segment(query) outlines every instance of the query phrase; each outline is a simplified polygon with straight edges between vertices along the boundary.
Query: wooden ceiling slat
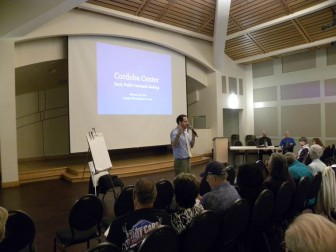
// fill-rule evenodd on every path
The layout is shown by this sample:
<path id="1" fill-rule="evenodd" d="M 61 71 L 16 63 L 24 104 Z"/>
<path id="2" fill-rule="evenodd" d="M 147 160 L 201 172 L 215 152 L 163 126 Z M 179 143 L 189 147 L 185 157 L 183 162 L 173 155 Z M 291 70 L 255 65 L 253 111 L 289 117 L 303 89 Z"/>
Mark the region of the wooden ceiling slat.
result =
<path id="1" fill-rule="evenodd" d="M 321 26 L 326 24 L 331 23 L 333 15 L 331 7 L 300 17 L 295 20 L 285 22 L 269 27 L 226 41 L 225 53 L 234 60 L 294 46 L 307 43 L 309 41 L 315 41 L 336 36 L 336 29 L 324 32 L 321 30 Z M 216 9 L 216 0 L 88 0 L 89 3 L 130 14 L 164 23 L 209 36 L 213 36 L 214 26 L 215 20 L 213 19 Z M 232 0 L 228 24 L 227 34 L 231 34 L 275 19 L 304 9 L 326 1 L 327 0 Z M 319 47 L 313 47 L 312 51 Z"/>
<path id="2" fill-rule="evenodd" d="M 231 14 L 240 20 L 241 18 L 242 20 L 249 19 L 255 17 L 261 16 L 271 11 L 272 12 L 279 12 L 279 11 L 285 14 L 284 10 L 283 9 L 279 3 L 278 3 L 275 5 L 269 2 L 265 4 L 264 4 L 261 6 L 257 6 L 254 8 L 247 9 L 243 11 L 241 9 L 240 11 L 236 13 L 234 12 L 230 12 L 230 14 Z"/>
<path id="3" fill-rule="evenodd" d="M 195 10 L 199 12 L 205 13 L 209 15 L 213 14 L 215 12 L 216 6 L 215 4 L 211 5 L 207 5 L 201 4 L 203 1 L 202 2 L 198 2 L 194 0 L 195 1 L 178 1 L 176 5 L 177 5 L 190 10 Z"/>
<path id="4" fill-rule="evenodd" d="M 182 15 L 176 15 L 176 12 L 175 14 L 167 13 L 163 19 L 161 20 L 166 20 L 173 19 L 178 20 L 192 26 L 198 26 L 201 22 L 198 20 L 194 20 L 193 18 L 184 16 Z"/>
<path id="5" fill-rule="evenodd" d="M 293 0 L 288 0 L 286 1 L 290 9 L 294 12 L 295 12 L 308 8 L 312 6 L 323 2 L 327 0 L 307 0 L 303 1 L 301 0 L 297 0 L 291 1 Z"/>
<path id="6" fill-rule="evenodd" d="M 201 22 L 206 20 L 210 17 L 208 16 L 204 16 L 198 15 L 195 13 L 186 13 L 186 11 L 181 9 L 177 9 L 173 7 L 166 13 L 172 16 L 174 15 L 178 16 L 182 16 L 186 18 L 191 18 L 189 19 L 198 20 L 196 21 Z"/>

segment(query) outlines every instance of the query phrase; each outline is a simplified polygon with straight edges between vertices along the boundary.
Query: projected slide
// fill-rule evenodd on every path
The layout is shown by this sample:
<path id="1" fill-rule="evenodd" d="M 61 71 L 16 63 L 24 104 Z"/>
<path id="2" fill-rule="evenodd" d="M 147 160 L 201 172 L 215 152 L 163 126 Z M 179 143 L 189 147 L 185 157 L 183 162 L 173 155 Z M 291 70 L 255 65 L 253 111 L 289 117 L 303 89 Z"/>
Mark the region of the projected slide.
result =
<path id="1" fill-rule="evenodd" d="M 97 76 L 97 104 L 98 114 L 105 115 L 172 115 L 172 81 L 171 56 L 148 51 L 96 42 Z"/>

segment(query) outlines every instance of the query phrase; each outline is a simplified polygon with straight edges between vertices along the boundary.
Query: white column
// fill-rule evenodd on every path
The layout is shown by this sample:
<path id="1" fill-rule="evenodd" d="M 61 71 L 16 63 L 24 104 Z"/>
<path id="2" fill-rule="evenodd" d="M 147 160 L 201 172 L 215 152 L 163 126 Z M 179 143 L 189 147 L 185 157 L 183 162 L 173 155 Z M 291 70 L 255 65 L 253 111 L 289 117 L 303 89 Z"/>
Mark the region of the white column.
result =
<path id="1" fill-rule="evenodd" d="M 0 115 L 0 142 L 1 162 L 2 184 L 3 187 L 15 186 L 19 184 L 18 173 L 17 146 L 16 117 L 16 108 L 15 85 L 15 45 L 13 39 L 0 39 Z"/>

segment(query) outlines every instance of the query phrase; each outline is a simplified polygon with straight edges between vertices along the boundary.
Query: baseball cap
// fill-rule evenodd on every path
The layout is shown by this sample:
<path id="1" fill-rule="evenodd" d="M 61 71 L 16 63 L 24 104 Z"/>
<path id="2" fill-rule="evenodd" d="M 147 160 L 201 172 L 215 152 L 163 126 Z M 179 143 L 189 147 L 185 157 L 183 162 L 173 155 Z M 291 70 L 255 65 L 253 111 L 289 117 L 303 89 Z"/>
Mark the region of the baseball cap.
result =
<path id="1" fill-rule="evenodd" d="M 208 163 L 206 167 L 204 172 L 199 175 L 202 177 L 206 177 L 208 175 L 222 175 L 226 173 L 225 168 L 224 170 L 224 165 L 216 161 L 211 161 L 213 162 Z"/>

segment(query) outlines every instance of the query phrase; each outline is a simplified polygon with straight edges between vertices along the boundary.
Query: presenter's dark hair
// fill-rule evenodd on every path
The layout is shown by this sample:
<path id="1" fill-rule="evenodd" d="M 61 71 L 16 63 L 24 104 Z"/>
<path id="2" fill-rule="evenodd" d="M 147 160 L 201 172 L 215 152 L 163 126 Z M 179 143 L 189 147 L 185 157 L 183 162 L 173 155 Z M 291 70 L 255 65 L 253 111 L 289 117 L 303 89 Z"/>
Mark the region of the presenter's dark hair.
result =
<path id="1" fill-rule="evenodd" d="M 183 118 L 188 116 L 184 114 L 179 115 L 176 119 L 176 123 L 179 124 L 179 122 L 183 122 Z"/>

